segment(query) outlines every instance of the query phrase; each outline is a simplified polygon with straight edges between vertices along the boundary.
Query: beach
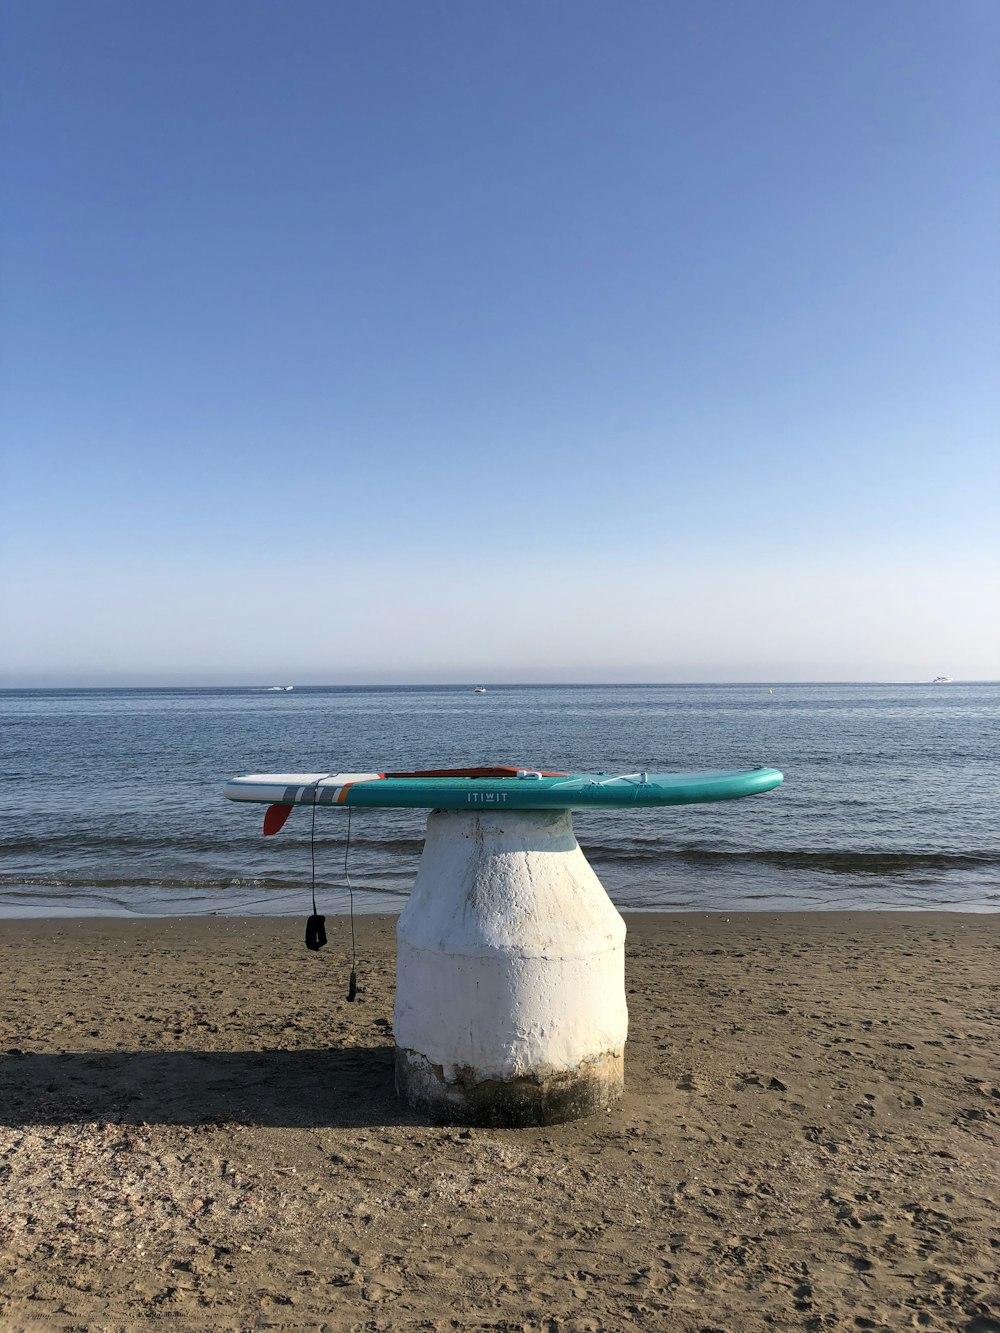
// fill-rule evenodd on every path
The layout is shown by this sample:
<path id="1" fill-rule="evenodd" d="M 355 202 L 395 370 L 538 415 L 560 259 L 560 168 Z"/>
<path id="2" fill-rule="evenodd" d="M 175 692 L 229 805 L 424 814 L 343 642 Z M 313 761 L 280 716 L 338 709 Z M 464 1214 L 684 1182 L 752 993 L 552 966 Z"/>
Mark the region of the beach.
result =
<path id="1" fill-rule="evenodd" d="M 329 947 L 315 955 L 303 947 L 303 920 L 216 918 L 8 920 L 0 923 L 0 1324 L 4 1330 L 126 1330 L 151 1320 L 179 1329 L 664 1329 L 695 1333 L 766 1329 L 1000 1329 L 1000 916 L 951 913 L 626 914 L 629 1024 L 624 1101 L 597 1118 L 524 1131 L 430 1126 L 396 1100 L 393 1089 L 394 917 L 356 919 L 359 995 L 349 1004 L 350 921 L 328 916 Z"/>

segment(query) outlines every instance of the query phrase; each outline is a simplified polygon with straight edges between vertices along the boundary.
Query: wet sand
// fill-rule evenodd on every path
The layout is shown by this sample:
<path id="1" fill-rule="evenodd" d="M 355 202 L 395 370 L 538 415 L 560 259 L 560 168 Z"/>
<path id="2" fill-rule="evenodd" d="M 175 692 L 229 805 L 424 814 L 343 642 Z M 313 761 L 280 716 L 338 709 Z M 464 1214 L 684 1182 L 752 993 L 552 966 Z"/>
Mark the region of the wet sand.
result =
<path id="1" fill-rule="evenodd" d="M 429 1127 L 395 1101 L 392 1082 L 393 918 L 358 919 L 359 999 L 347 1004 L 349 923 L 328 917 L 329 947 L 316 955 L 303 948 L 303 921 L 211 919 L 0 922 L 0 1320 L 3 1330 L 131 1329 L 153 1319 L 171 1328 L 668 1330 L 735 1333 L 764 1329 L 940 1329 L 1000 1333 L 1000 916 L 868 914 L 629 915 L 627 1097 L 610 1114 L 564 1126 L 512 1131 Z"/>

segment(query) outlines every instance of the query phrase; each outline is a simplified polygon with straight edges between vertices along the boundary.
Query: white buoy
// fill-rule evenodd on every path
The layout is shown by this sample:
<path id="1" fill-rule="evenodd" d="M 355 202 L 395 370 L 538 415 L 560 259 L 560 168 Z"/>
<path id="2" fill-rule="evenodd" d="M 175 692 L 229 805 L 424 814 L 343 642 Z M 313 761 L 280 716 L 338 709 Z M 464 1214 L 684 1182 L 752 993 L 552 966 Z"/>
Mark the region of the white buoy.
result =
<path id="1" fill-rule="evenodd" d="M 622 1095 L 628 1017 L 624 985 L 625 925 L 576 842 L 569 811 L 436 811 L 429 816 L 423 857 L 409 903 L 399 918 L 395 1023 L 397 1091 L 409 1103 L 444 1121 L 501 1125 L 554 1123 L 604 1110 Z"/>

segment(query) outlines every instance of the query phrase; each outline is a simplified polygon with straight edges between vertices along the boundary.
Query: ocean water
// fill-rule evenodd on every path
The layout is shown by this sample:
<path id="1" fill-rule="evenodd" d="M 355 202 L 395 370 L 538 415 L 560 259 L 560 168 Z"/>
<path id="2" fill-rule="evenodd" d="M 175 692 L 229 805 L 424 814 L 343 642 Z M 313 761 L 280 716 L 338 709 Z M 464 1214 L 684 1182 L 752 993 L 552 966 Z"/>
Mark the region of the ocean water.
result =
<path id="1" fill-rule="evenodd" d="M 819 685 L 639 686 L 491 686 L 484 696 L 465 686 L 370 688 L 87 690 L 0 691 L 0 760 L 2 788 L 0 915 L 306 914 L 309 909 L 310 811 L 296 810 L 279 836 L 261 837 L 262 807 L 224 801 L 221 787 L 230 776 L 253 771 L 344 771 L 498 763 L 564 770 L 659 771 L 770 765 L 785 771 L 785 785 L 774 792 L 737 802 L 660 810 L 577 812 L 577 838 L 615 903 L 622 908 L 686 910 L 916 909 L 1000 911 L 1000 684 Z M 402 907 L 420 855 L 423 812 L 354 810 L 348 864 L 356 911 L 394 911 Z M 320 911 L 346 911 L 345 810 L 317 813 L 316 872 Z"/>

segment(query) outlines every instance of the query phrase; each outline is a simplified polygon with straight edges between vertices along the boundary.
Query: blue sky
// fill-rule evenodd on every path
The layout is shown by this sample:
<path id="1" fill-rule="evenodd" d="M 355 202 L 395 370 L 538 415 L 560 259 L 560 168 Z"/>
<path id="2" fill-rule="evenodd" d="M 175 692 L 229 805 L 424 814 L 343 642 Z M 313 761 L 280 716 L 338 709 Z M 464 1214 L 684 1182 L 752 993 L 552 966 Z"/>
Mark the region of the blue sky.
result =
<path id="1" fill-rule="evenodd" d="M 0 684 L 572 680 L 855 679 L 998 676 L 1000 236 L 1000 9 L 992 1 L 876 3 L 468 3 L 215 0 L 152 4 L 11 0 L 3 10 L 2 433 Z"/>

